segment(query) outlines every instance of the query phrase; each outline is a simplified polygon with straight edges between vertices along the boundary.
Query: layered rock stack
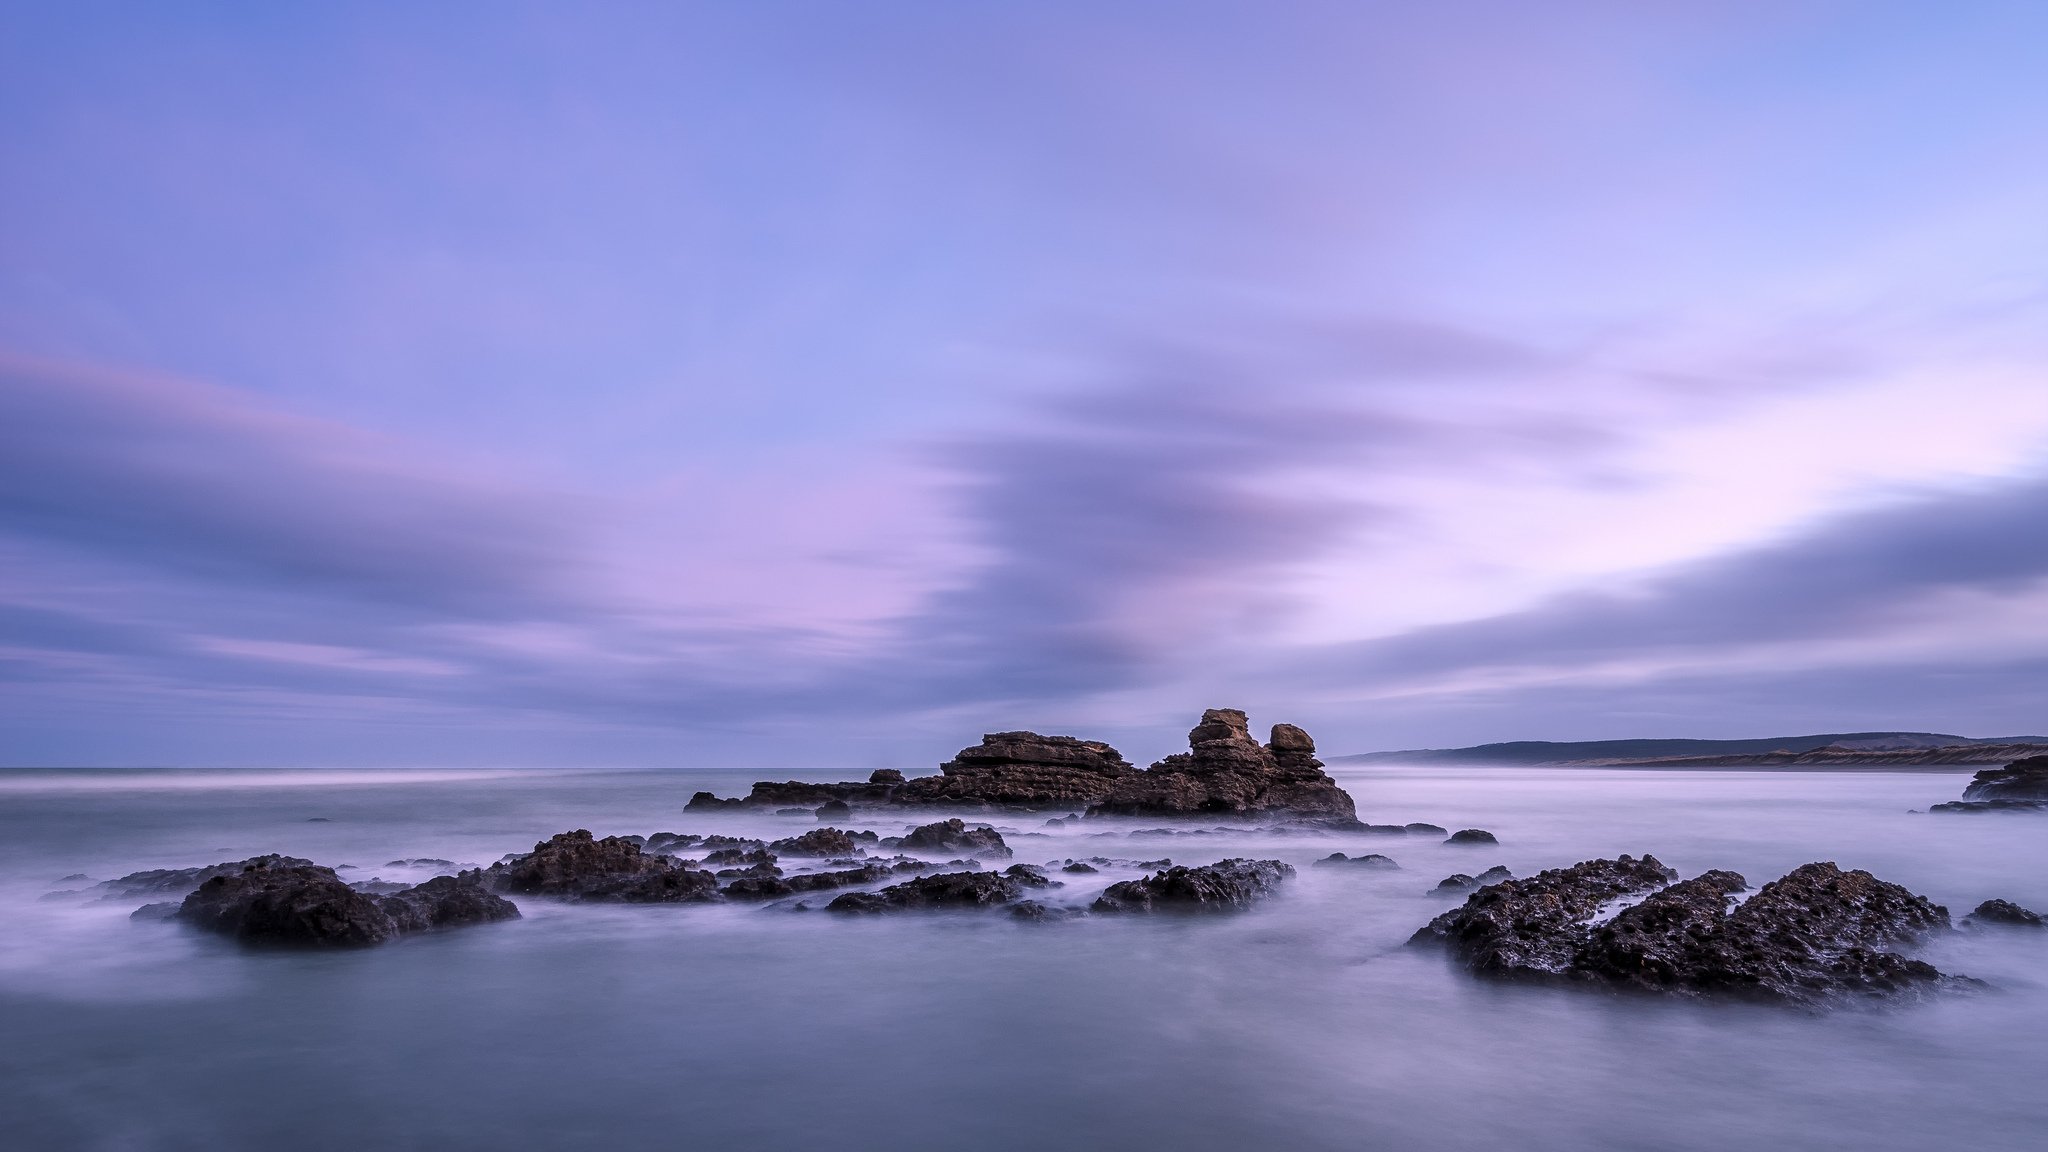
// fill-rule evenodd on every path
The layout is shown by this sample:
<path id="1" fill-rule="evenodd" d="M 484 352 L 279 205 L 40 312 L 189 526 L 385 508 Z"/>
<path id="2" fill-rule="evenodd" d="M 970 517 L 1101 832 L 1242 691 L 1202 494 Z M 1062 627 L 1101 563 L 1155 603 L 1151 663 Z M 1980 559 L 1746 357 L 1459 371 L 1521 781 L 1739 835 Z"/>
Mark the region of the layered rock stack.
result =
<path id="1" fill-rule="evenodd" d="M 1113 746 L 1068 736 L 1045 736 L 1026 731 L 984 734 L 980 744 L 960 750 L 954 759 L 940 766 L 941 775 L 914 778 L 905 782 L 891 797 L 897 803 L 957 804 L 978 802 L 1023 808 L 1084 807 L 1107 796 L 1117 781 L 1138 771 Z"/>
<path id="2" fill-rule="evenodd" d="M 1166 757 L 1143 772 L 1118 778 L 1106 799 L 1089 810 L 1090 815 L 1171 816 L 1285 816 L 1290 818 L 1356 822 L 1355 803 L 1324 771 L 1308 733 L 1291 724 L 1274 725 L 1269 744 L 1261 745 L 1249 734 L 1247 714 L 1235 709 L 1210 709 L 1189 735 L 1190 751 Z"/>

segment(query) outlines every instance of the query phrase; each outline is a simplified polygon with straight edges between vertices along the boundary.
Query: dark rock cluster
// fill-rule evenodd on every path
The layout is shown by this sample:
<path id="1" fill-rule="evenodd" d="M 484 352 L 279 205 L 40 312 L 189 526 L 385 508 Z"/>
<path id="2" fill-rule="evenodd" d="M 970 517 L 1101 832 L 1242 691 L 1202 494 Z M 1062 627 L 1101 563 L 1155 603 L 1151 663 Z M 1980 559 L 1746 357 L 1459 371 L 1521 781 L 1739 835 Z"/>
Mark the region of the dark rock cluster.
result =
<path id="1" fill-rule="evenodd" d="M 896 846 L 907 850 L 930 853 L 958 853 L 981 858 L 1009 858 L 1013 854 L 998 831 L 987 827 L 969 827 L 959 817 L 921 826 L 902 837 Z"/>
<path id="2" fill-rule="evenodd" d="M 846 893 L 836 898 L 827 906 L 829 911 L 868 913 L 920 908 L 963 907 L 987 907 L 1008 903 L 1019 898 L 1027 888 L 1045 888 L 1053 884 L 1040 870 L 1020 863 L 1000 873 L 979 871 L 943 873 L 920 877 L 873 892 Z"/>
<path id="3" fill-rule="evenodd" d="M 1730 910 L 1732 896 L 1748 887 L 1741 875 L 1715 870 L 1684 882 L 1654 858 L 1623 855 L 1486 886 L 1418 932 L 1414 941 L 1439 944 L 1476 975 L 1511 979 L 1555 979 L 1667 994 L 1729 996 L 1810 1005 L 1846 998 L 1919 994 L 1967 982 L 1885 948 L 1949 927 L 1947 911 L 1895 884 L 1826 862 L 1801 866 Z M 1602 915 L 1629 898 L 1641 898 L 1602 922 Z"/>
<path id="4" fill-rule="evenodd" d="M 1962 800 L 1932 805 L 1930 811 L 1938 813 L 1975 813 L 1999 811 L 2048 811 L 2048 754 L 2023 758 L 1997 768 L 1984 769 L 1976 772 L 1964 791 Z"/>
<path id="5" fill-rule="evenodd" d="M 1358 856 L 1349 856 L 1341 852 L 1335 852 L 1326 857 L 1314 861 L 1312 867 L 1342 867 L 1387 870 L 1398 870 L 1400 865 L 1392 859 L 1382 854 L 1370 853 Z"/>
<path id="6" fill-rule="evenodd" d="M 589 831 L 578 829 L 536 844 L 534 850 L 522 858 L 493 865 L 486 874 L 487 884 L 500 891 L 546 896 L 565 900 L 646 903 L 684 902 L 717 899 L 717 880 L 709 871 L 695 870 L 671 856 L 647 853 L 629 839 L 618 837 L 594 838 Z"/>
<path id="7" fill-rule="evenodd" d="M 2042 916 L 2017 904 L 2001 899 L 1991 899 L 1983 902 L 1966 917 L 1964 923 L 1972 925 L 1990 924 L 2034 928 L 2048 927 Z"/>
<path id="8" fill-rule="evenodd" d="M 1455 873 L 1442 879 L 1433 891 L 1433 894 L 1452 894 L 1471 891 L 1476 888 L 1514 878 L 1507 867 L 1496 865 L 1476 876 L 1460 873 Z"/>
<path id="9" fill-rule="evenodd" d="M 1139 880 L 1123 881 L 1109 886 L 1090 908 L 1097 913 L 1141 913 L 1159 911 L 1218 912 L 1240 910 L 1277 888 L 1280 882 L 1295 875 L 1292 867 L 1280 861 L 1233 858 L 1203 867 L 1173 866 Z"/>
<path id="10" fill-rule="evenodd" d="M 890 799 L 900 804 L 979 805 L 1024 809 L 1084 807 L 1108 794 L 1116 781 L 1137 771 L 1114 747 L 1102 742 L 1019 731 L 985 734 L 980 744 L 964 749 L 940 767 L 940 775 L 913 778 L 902 783 Z"/>
<path id="11" fill-rule="evenodd" d="M 185 897 L 174 918 L 253 946 L 349 948 L 373 946 L 409 932 L 518 918 L 516 905 L 484 889 L 482 873 L 472 870 L 456 876 L 444 876 L 382 898 L 357 891 L 324 866 L 275 857 L 258 859 L 233 872 L 216 872 Z"/>
<path id="12" fill-rule="evenodd" d="M 1190 751 L 1169 756 L 1144 771 L 1120 777 L 1103 800 L 1089 809 L 1089 815 L 1175 817 L 1228 815 L 1323 820 L 1357 826 L 1354 801 L 1324 772 L 1308 733 L 1290 724 L 1274 725 L 1269 744 L 1261 745 L 1249 734 L 1246 714 L 1236 709 L 1210 709 L 1189 735 Z"/>

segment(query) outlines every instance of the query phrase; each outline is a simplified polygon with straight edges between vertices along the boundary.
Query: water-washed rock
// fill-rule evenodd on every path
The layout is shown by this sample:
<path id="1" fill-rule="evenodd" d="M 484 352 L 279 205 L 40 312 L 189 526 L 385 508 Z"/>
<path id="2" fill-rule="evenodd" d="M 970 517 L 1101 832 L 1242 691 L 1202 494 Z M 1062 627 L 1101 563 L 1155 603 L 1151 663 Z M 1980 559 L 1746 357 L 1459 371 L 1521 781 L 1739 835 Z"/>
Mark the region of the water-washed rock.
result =
<path id="1" fill-rule="evenodd" d="M 1454 894 L 1468 892 L 1476 888 L 1514 878 L 1512 874 L 1506 867 L 1497 865 L 1476 876 L 1459 873 L 1450 875 L 1439 882 L 1431 894 Z"/>
<path id="2" fill-rule="evenodd" d="M 589 831 L 578 829 L 536 844 L 533 852 L 515 861 L 498 863 L 486 872 L 485 882 L 497 891 L 538 895 L 574 901 L 661 903 L 712 900 L 718 897 L 716 878 L 709 872 L 691 869 L 672 857 L 643 852 L 639 846 L 619 837 L 594 838 Z"/>
<path id="3" fill-rule="evenodd" d="M 2017 760 L 2002 767 L 1978 771 L 1963 792 L 1964 800 L 1981 801 L 2006 800 L 2048 801 L 2048 754 Z"/>
<path id="4" fill-rule="evenodd" d="M 383 898 L 379 905 L 393 920 L 401 933 L 517 919 L 522 915 L 515 904 L 489 891 L 484 884 L 484 873 L 472 868 L 453 875 L 438 876 L 421 884 Z"/>
<path id="5" fill-rule="evenodd" d="M 1246 714 L 1236 709 L 1210 709 L 1189 735 L 1190 752 L 1170 755 L 1145 770 L 1119 777 L 1106 798 L 1088 810 L 1091 816 L 1112 815 L 1180 817 L 1226 815 L 1332 821 L 1358 828 L 1354 802 L 1323 770 L 1308 734 L 1293 725 L 1275 725 L 1270 744 L 1262 746 L 1249 735 Z"/>
<path id="6" fill-rule="evenodd" d="M 1991 899 L 1983 902 L 1966 917 L 1964 922 L 1972 925 L 1987 924 L 2035 928 L 2048 927 L 2042 916 L 2017 904 L 2001 899 Z"/>
<path id="7" fill-rule="evenodd" d="M 897 846 L 907 850 L 931 853 L 962 852 L 981 858 L 1008 858 L 1013 854 L 998 831 L 984 827 L 968 827 L 959 817 L 921 826 L 902 837 Z"/>
<path id="8" fill-rule="evenodd" d="M 1137 772 L 1112 745 L 1065 736 L 1048 736 L 1026 731 L 986 733 L 979 744 L 963 749 L 940 767 L 940 775 L 907 779 L 890 797 L 895 804 L 977 804 L 1016 809 L 1070 808 L 1098 802 L 1109 794 L 1116 781 Z"/>
<path id="9" fill-rule="evenodd" d="M 1282 881 L 1294 875 L 1294 868 L 1280 861 L 1233 858 L 1201 867 L 1174 866 L 1140 879 L 1111 884 L 1091 907 L 1097 913 L 1140 913 L 1158 911 L 1224 912 L 1243 909 L 1278 887 Z"/>
<path id="10" fill-rule="evenodd" d="M 181 898 L 216 876 L 234 876 L 252 868 L 304 866 L 319 867 L 309 860 L 272 854 L 242 860 L 184 869 L 159 869 L 135 872 L 116 879 L 103 882 L 88 890 L 107 900 L 121 900 L 151 896 L 175 896 Z"/>
<path id="11" fill-rule="evenodd" d="M 373 946 L 398 936 L 400 929 L 376 898 L 353 889 L 329 868 L 308 863 L 258 862 L 231 874 L 216 874 L 199 885 L 181 904 L 175 918 L 203 930 L 226 936 L 251 946 L 352 948 Z"/>
<path id="12" fill-rule="evenodd" d="M 1371 853 L 1359 856 L 1349 856 L 1341 852 L 1336 852 L 1312 862 L 1313 867 L 1343 867 L 1388 870 L 1400 870 L 1398 863 L 1383 854 Z"/>
<path id="13" fill-rule="evenodd" d="M 806 832 L 798 836 L 775 841 L 768 845 L 768 849 L 779 856 L 802 857 L 840 857 L 853 855 L 860 851 L 854 836 L 838 828 L 825 827 Z"/>
<path id="14" fill-rule="evenodd" d="M 1480 829 L 1468 828 L 1452 833 L 1443 843 L 1455 845 L 1495 845 L 1499 842 L 1493 833 Z"/>
<path id="15" fill-rule="evenodd" d="M 1017 879 L 1001 873 L 973 871 L 943 873 L 920 877 L 870 893 L 846 893 L 834 899 L 827 907 L 829 911 L 861 913 L 944 907 L 988 907 L 1013 901 L 1022 894 L 1024 887 Z"/>
<path id="16" fill-rule="evenodd" d="M 1850 998 L 1898 997 L 1973 984 L 1963 978 L 1945 976 L 1926 963 L 1884 949 L 1948 927 L 1947 911 L 1895 884 L 1826 862 L 1808 864 L 1767 885 L 1730 912 L 1728 904 L 1747 884 L 1737 873 L 1715 870 L 1679 884 L 1654 857 L 1595 860 L 1485 887 L 1416 933 L 1415 941 L 1442 944 L 1474 974 L 1501 978 L 1566 980 L 1661 994 L 1737 997 L 1816 1007 Z M 1644 898 L 1599 922 L 1615 903 L 1636 895 Z"/>

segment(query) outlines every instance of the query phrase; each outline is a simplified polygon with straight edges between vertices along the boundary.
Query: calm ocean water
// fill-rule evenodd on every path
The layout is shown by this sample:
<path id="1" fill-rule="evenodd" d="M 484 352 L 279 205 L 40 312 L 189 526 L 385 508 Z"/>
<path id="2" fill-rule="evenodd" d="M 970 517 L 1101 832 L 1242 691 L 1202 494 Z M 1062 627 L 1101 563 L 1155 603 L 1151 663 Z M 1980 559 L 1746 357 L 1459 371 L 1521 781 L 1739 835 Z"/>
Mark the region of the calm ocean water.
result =
<path id="1" fill-rule="evenodd" d="M 1869 869 L 1963 912 L 1994 895 L 2048 909 L 2048 817 L 1909 815 L 1960 793 L 1964 774 L 1381 769 L 1337 773 L 1369 820 L 1493 829 L 1499 848 L 1450 848 L 1430 838 L 1126 837 L 1133 824 L 1046 830 L 1035 816 L 1002 820 L 1019 859 L 1277 856 L 1303 867 L 1281 896 L 1243 916 L 1022 923 L 979 913 L 850 919 L 745 906 L 568 907 L 521 899 L 526 918 L 344 954 L 247 954 L 171 925 L 129 923 L 131 905 L 38 899 L 76 872 L 101 880 L 142 868 L 198 865 L 274 851 L 359 867 L 347 877 L 417 878 L 383 862 L 419 856 L 485 864 L 562 829 L 793 834 L 810 819 L 685 817 L 693 789 L 741 790 L 744 777 L 645 773 L 0 773 L 0 1148 L 31 1150 L 254 1150 L 686 1148 L 867 1150 L 1060 1149 L 2036 1149 L 2048 1130 L 2048 933 L 1959 933 L 1922 953 L 1942 968 L 1990 980 L 1996 993 L 1889 1011 L 1807 1016 L 1763 1008 L 1641 1001 L 1587 992 L 1479 985 L 1402 941 L 1452 900 L 1427 894 L 1443 875 L 1502 863 L 1522 874 L 1599 855 L 1651 852 L 1687 874 L 1726 866 L 1760 883 L 1810 859 Z M 1330 850 L 1387 852 L 1403 870 L 1361 873 L 1304 867 Z M 1109 871 L 1060 892 L 1076 900 L 1127 872 Z"/>

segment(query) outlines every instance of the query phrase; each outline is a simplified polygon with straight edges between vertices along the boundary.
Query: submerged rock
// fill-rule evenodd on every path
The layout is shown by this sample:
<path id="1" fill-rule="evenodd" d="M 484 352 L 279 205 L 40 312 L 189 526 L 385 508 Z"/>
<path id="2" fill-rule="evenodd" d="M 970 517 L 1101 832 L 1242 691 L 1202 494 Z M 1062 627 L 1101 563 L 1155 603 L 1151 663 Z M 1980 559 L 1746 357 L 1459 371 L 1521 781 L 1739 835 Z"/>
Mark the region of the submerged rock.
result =
<path id="1" fill-rule="evenodd" d="M 1315 867 L 1357 867 L 1386 870 L 1398 870 L 1400 865 L 1392 859 L 1379 853 L 1371 853 L 1360 856 L 1348 856 L 1340 851 L 1312 862 Z"/>
<path id="2" fill-rule="evenodd" d="M 998 831 L 986 827 L 969 827 L 958 817 L 918 827 L 903 837 L 896 846 L 909 850 L 933 853 L 950 852 L 965 852 L 973 856 L 985 858 L 1008 858 L 1013 854 Z"/>
<path id="3" fill-rule="evenodd" d="M 123 900 L 141 896 L 161 895 L 183 897 L 211 878 L 236 875 L 251 868 L 302 866 L 319 867 L 309 860 L 272 854 L 242 860 L 184 869 L 161 869 L 136 872 L 98 884 L 92 890 L 107 900 Z"/>
<path id="4" fill-rule="evenodd" d="M 2027 757 L 1998 768 L 1980 770 L 1974 774 L 1972 781 L 1964 790 L 1964 799 L 1978 801 L 2009 800 L 2048 801 L 2048 755 Z"/>
<path id="5" fill-rule="evenodd" d="M 536 844 L 533 852 L 517 861 L 496 863 L 485 875 L 486 884 L 500 891 L 540 895 L 569 900 L 644 903 L 699 901 L 717 899 L 717 882 L 710 872 L 691 869 L 673 857 L 644 853 L 639 846 L 619 837 L 593 838 L 589 831 L 578 829 Z"/>
<path id="6" fill-rule="evenodd" d="M 1102 913 L 1146 912 L 1172 910 L 1215 912 L 1241 910 L 1278 887 L 1280 882 L 1294 875 L 1294 868 L 1280 861 L 1233 858 L 1202 867 L 1174 866 L 1140 879 L 1111 884 L 1094 903 L 1091 910 Z"/>
<path id="7" fill-rule="evenodd" d="M 829 911 L 866 913 L 921 908 L 948 907 L 988 907 L 1013 901 L 1022 894 L 1024 887 L 1017 879 L 1002 873 L 974 871 L 944 873 L 920 877 L 870 893 L 846 893 L 834 899 L 827 907 Z"/>
<path id="8" fill-rule="evenodd" d="M 1964 922 L 1971 924 L 1992 924 L 2038 928 L 2046 926 L 2041 915 L 2014 903 L 2000 899 L 1991 899 L 1983 902 L 1966 917 Z"/>
<path id="9" fill-rule="evenodd" d="M 1452 894 L 1469 891 L 1479 887 L 1514 878 L 1506 867 L 1497 865 L 1476 876 L 1459 873 L 1450 875 L 1439 882 L 1432 894 Z"/>
<path id="10" fill-rule="evenodd" d="M 1491 832 L 1480 829 L 1467 828 L 1451 834 L 1444 842 L 1448 844 L 1461 845 L 1498 845 L 1498 840 Z"/>
<path id="11" fill-rule="evenodd" d="M 1268 745 L 1261 746 L 1249 734 L 1246 714 L 1236 709 L 1210 709 L 1189 735 L 1190 751 L 1166 757 L 1144 771 L 1118 777 L 1107 798 L 1089 809 L 1089 815 L 1170 816 L 1174 817 L 1228 815 L 1327 820 L 1358 828 L 1353 800 L 1325 773 L 1307 733 L 1291 724 L 1275 725 Z"/>
<path id="12" fill-rule="evenodd" d="M 1812 1006 L 1849 997 L 1898 996 L 1964 983 L 1921 962 L 1882 949 L 1948 927 L 1947 911 L 1897 885 L 1825 862 L 1806 865 L 1765 886 L 1731 912 L 1727 905 L 1747 883 L 1736 873 L 1715 870 L 1681 883 L 1654 857 L 1595 860 L 1485 887 L 1416 933 L 1415 942 L 1441 943 L 1474 974 L 1500 978 L 1555 978 L 1665 994 L 1730 996 Z M 1645 896 L 1600 924 L 1597 919 L 1621 899 Z"/>

